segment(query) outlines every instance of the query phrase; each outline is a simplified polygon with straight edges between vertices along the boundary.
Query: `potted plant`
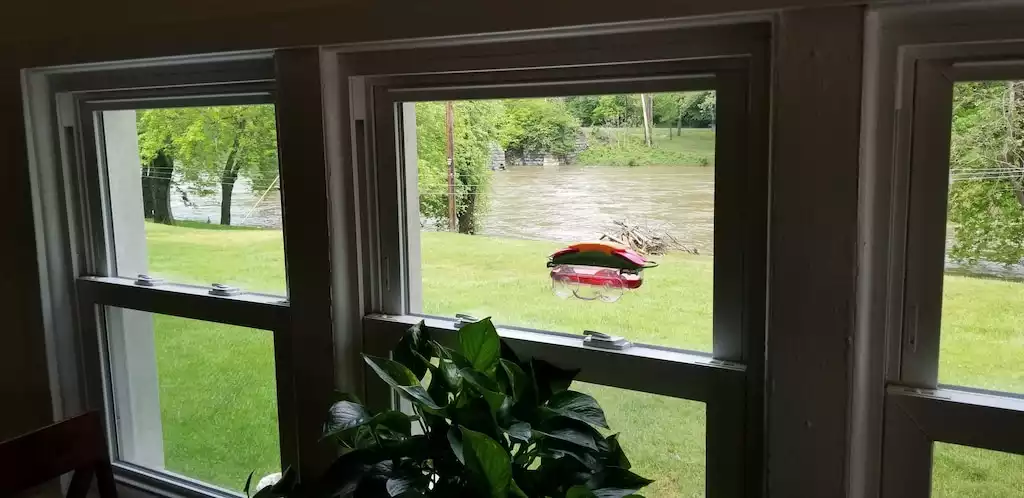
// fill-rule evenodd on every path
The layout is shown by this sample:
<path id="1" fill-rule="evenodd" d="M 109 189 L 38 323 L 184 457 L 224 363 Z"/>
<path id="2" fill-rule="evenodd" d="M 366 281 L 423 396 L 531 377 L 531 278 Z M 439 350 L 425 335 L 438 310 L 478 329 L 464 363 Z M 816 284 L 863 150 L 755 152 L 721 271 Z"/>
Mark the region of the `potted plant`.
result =
<path id="1" fill-rule="evenodd" d="M 453 349 L 431 340 L 423 323 L 410 328 L 392 352 L 391 359 L 363 355 L 376 374 L 412 406 L 412 414 L 392 409 L 374 414 L 352 397 L 343 397 L 332 405 L 323 437 L 340 445 L 340 455 L 322 477 L 299 485 L 288 471 L 278 483 L 258 491 L 254 498 L 313 498 L 333 496 L 374 497 L 540 497 L 572 498 L 632 496 L 651 481 L 633 473 L 616 435 L 605 436 L 600 429 L 609 429 L 603 412 L 594 397 L 568 389 L 578 371 L 566 371 L 540 359 L 521 360 L 499 337 L 489 318 L 462 327 L 457 334 L 457 343 Z"/>

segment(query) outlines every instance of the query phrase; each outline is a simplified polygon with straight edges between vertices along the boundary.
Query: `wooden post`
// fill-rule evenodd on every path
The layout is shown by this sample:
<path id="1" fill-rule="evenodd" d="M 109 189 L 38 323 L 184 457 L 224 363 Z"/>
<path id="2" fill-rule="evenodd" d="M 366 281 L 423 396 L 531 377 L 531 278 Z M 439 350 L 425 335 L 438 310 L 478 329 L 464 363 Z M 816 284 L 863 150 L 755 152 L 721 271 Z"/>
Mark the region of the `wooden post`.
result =
<path id="1" fill-rule="evenodd" d="M 454 114 L 452 100 L 446 103 L 446 145 L 447 167 L 448 197 L 449 230 L 453 232 L 457 231 L 457 216 L 455 198 L 455 179 L 454 156 Z"/>

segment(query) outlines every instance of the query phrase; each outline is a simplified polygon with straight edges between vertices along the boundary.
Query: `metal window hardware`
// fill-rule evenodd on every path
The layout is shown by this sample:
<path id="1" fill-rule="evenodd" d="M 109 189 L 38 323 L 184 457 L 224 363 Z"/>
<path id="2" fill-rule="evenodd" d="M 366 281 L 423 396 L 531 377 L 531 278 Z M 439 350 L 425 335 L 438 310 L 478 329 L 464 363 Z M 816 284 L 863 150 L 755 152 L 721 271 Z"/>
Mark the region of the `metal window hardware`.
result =
<path id="1" fill-rule="evenodd" d="M 582 342 L 584 346 L 613 350 L 625 350 L 633 345 L 630 341 L 621 336 L 614 336 L 599 332 L 590 330 L 584 330 L 584 337 Z"/>
<path id="2" fill-rule="evenodd" d="M 135 285 L 151 287 L 160 285 L 164 283 L 163 279 L 145 274 L 138 274 L 138 275 L 135 281 Z"/>
<path id="3" fill-rule="evenodd" d="M 241 288 L 230 286 L 225 284 L 213 283 L 209 292 L 210 295 L 219 296 L 234 296 L 242 293 Z"/>
<path id="4" fill-rule="evenodd" d="M 457 313 L 455 316 L 456 320 L 455 324 L 455 328 L 460 328 L 466 325 L 480 321 L 480 319 L 474 316 L 469 314 Z"/>

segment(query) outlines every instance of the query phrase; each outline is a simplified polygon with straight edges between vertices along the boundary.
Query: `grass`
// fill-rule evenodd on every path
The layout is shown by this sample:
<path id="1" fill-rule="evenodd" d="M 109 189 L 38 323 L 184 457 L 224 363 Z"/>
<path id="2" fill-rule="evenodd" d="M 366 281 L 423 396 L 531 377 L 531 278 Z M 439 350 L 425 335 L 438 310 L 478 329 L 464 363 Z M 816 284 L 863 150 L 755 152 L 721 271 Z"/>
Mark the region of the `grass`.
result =
<path id="1" fill-rule="evenodd" d="M 441 233 L 421 234 L 424 313 L 450 316 L 459 311 L 494 317 L 497 322 L 578 333 L 585 328 L 625 333 L 635 341 L 707 351 L 711 344 L 712 258 L 680 255 L 659 258 L 661 267 L 647 271 L 645 285 L 613 304 L 559 299 L 552 295 L 544 260 L 560 244 Z M 233 489 L 240 489 L 250 470 L 257 469 L 257 476 L 278 469 L 276 417 L 272 347 L 269 333 L 168 317 L 156 317 L 155 327 L 167 469 Z M 1019 330 L 1024 311 L 1013 307 L 1024 299 L 1024 284 L 957 276 L 946 276 L 941 378 L 947 382 L 1022 392 L 1024 337 Z M 653 497 L 703 497 L 705 409 L 701 403 L 578 383 L 574 388 L 593 394 L 601 403 L 614 430 L 621 433 L 624 446 L 639 473 L 658 480 L 644 494 Z M 207 225 L 180 227 L 147 224 L 151 273 L 194 281 L 229 280 L 251 289 L 272 290 L 284 288 L 284 268 L 280 230 L 220 230 Z M 935 451 L 934 496 L 951 498 L 1024 497 L 1024 457 L 938 444 Z"/>
<path id="2" fill-rule="evenodd" d="M 587 130 L 589 137 L 589 147 L 580 154 L 577 161 L 584 165 L 621 166 L 641 166 L 648 165 L 671 166 L 706 166 L 714 164 L 714 147 L 715 131 L 711 129 L 684 128 L 679 136 L 674 136 L 674 131 L 667 128 L 656 128 L 654 132 L 653 147 L 647 147 L 643 142 L 643 130 L 639 128 L 601 128 Z M 603 141 L 597 137 L 603 137 Z"/>

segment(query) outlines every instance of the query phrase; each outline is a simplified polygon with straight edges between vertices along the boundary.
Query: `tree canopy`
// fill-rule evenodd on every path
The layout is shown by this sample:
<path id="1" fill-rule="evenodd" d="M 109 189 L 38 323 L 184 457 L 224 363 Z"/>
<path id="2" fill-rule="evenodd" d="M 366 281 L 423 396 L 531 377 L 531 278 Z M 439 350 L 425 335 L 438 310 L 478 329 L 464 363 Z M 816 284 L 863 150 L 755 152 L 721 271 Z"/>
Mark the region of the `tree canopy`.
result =
<path id="1" fill-rule="evenodd" d="M 142 110 L 137 113 L 137 123 L 140 153 L 144 171 L 143 191 L 146 196 L 163 196 L 162 190 L 170 188 L 170 183 L 177 181 L 190 193 L 197 195 L 210 195 L 219 191 L 222 197 L 221 224 L 230 224 L 230 211 L 231 197 L 238 176 L 248 177 L 255 189 L 266 189 L 277 179 L 278 167 L 275 112 L 273 105 L 242 105 Z M 147 216 L 163 222 L 170 222 L 152 210 L 162 208 L 165 200 L 161 198 L 156 208 L 146 207 Z"/>
<path id="2" fill-rule="evenodd" d="M 486 196 L 490 183 L 490 159 L 491 145 L 498 142 L 498 127 L 504 112 L 502 102 L 493 100 L 454 101 L 454 156 L 456 213 L 459 231 L 463 233 L 474 233 L 477 229 L 477 213 L 482 212 L 486 205 Z M 448 225 L 448 194 L 445 119 L 445 102 L 421 102 L 416 104 L 417 159 L 420 212 L 425 219 L 440 226 Z"/>
<path id="3" fill-rule="evenodd" d="M 950 165 L 951 169 L 948 211 L 948 220 L 952 227 L 953 242 L 949 250 L 950 259 L 971 263 L 982 260 L 1016 265 L 1024 256 L 1024 82 L 970 82 L 955 85 L 954 91 Z"/>

